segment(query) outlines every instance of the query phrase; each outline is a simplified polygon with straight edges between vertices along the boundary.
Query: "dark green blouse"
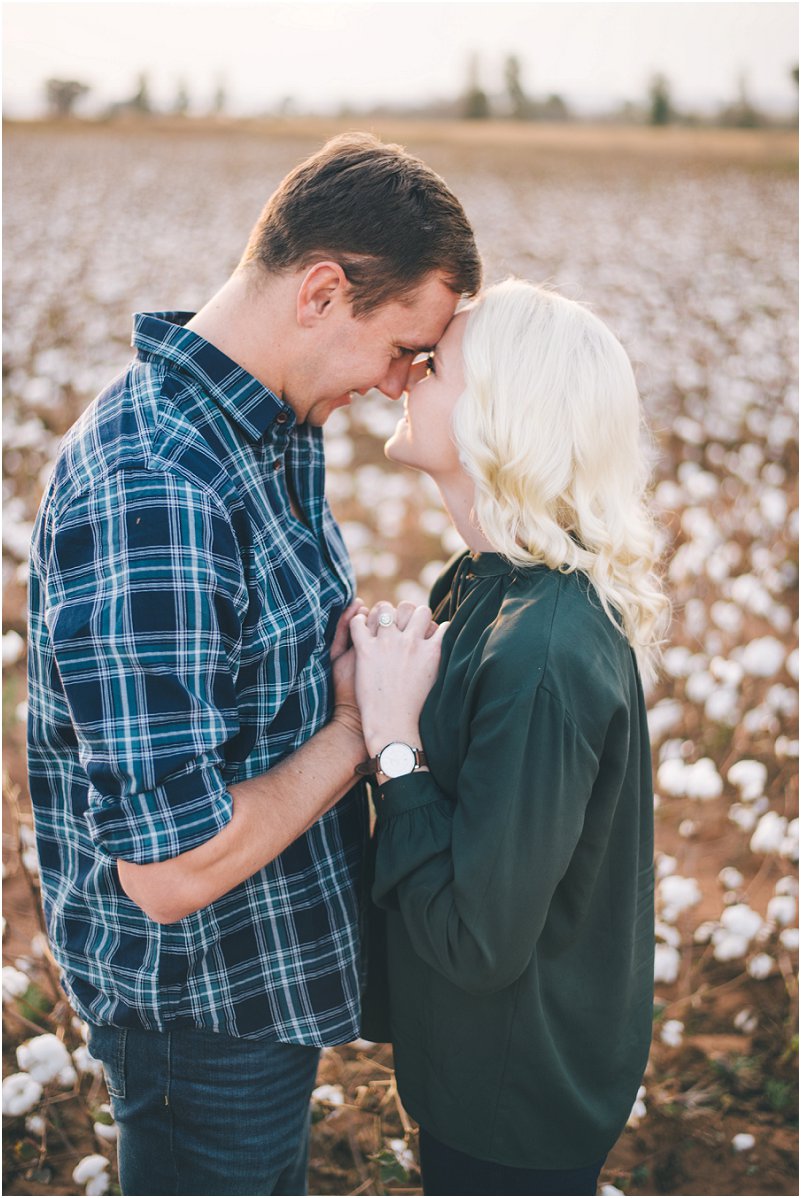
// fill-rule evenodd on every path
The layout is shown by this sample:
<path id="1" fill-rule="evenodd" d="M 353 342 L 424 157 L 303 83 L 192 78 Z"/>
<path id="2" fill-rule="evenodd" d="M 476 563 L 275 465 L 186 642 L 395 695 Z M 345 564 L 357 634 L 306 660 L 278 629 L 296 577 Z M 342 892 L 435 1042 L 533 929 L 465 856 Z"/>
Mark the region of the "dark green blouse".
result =
<path id="1" fill-rule="evenodd" d="M 653 973 L 653 794 L 645 705 L 633 651 L 582 575 L 511 567 L 498 554 L 462 555 L 448 567 L 431 594 L 436 617 L 453 621 L 445 636 L 440 673 L 421 714 L 421 733 L 431 770 L 387 782 L 378 799 L 375 901 L 387 910 L 391 1024 L 400 1096 L 411 1115 L 439 1140 L 473 1156 L 519 1167 L 554 1169 L 588 1166 L 608 1153 L 628 1118 L 647 1061 L 652 1029 Z"/>

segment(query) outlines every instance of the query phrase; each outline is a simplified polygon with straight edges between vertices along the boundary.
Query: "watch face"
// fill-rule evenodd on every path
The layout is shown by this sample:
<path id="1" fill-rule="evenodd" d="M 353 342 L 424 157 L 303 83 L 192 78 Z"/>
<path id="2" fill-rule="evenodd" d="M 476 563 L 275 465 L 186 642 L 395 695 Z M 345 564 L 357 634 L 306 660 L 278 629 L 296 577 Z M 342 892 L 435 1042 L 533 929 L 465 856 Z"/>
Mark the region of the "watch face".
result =
<path id="1" fill-rule="evenodd" d="M 379 764 L 381 772 L 391 778 L 402 776 L 414 771 L 416 764 L 416 755 L 414 750 L 407 744 L 400 742 L 392 742 L 383 749 L 379 756 Z"/>

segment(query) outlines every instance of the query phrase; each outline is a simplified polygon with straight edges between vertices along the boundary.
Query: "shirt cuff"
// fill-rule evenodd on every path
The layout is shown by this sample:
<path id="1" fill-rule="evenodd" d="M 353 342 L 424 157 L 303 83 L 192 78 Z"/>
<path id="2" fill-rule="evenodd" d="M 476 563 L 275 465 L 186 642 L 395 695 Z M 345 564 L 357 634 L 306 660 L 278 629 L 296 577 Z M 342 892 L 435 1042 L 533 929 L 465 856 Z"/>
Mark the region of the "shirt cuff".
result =
<path id="1" fill-rule="evenodd" d="M 223 784 L 218 768 L 206 765 L 173 777 L 152 791 L 141 791 L 125 796 L 102 796 L 93 786 L 89 790 L 89 807 L 85 815 L 92 840 L 112 858 L 120 858 L 138 864 L 148 864 L 173 858 L 208 841 L 226 826 L 233 814 L 233 800 Z"/>
<path id="2" fill-rule="evenodd" d="M 380 787 L 379 798 L 375 805 L 378 825 L 396 816 L 441 801 L 446 801 L 445 796 L 429 771 L 422 770 L 389 780 Z"/>

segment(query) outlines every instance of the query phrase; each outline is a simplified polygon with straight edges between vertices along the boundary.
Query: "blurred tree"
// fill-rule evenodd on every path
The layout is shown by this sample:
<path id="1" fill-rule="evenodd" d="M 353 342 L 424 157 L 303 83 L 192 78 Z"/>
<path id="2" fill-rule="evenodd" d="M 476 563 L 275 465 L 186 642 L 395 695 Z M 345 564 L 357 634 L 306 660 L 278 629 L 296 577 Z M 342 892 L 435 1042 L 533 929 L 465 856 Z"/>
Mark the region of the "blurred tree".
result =
<path id="1" fill-rule="evenodd" d="M 551 93 L 547 98 L 538 108 L 538 114 L 543 120 L 550 121 L 567 121 L 572 117 L 568 106 L 563 97 L 555 93 Z"/>
<path id="2" fill-rule="evenodd" d="M 766 122 L 764 116 L 751 101 L 748 89 L 747 76 L 743 72 L 738 79 L 738 95 L 735 101 L 723 109 L 720 115 L 721 124 L 732 127 L 743 128 L 755 128 L 763 126 Z"/>
<path id="3" fill-rule="evenodd" d="M 190 106 L 190 99 L 187 85 L 185 79 L 179 79 L 177 86 L 176 96 L 173 105 L 173 112 L 178 115 L 186 115 Z"/>
<path id="4" fill-rule="evenodd" d="M 218 78 L 213 97 L 212 106 L 213 114 L 220 115 L 226 110 L 228 97 L 223 76 Z"/>
<path id="5" fill-rule="evenodd" d="M 139 74 L 137 81 L 137 90 L 132 98 L 130 102 L 130 107 L 136 111 L 143 113 L 150 113 L 152 109 L 150 97 L 148 75 L 144 72 Z"/>
<path id="6" fill-rule="evenodd" d="M 72 115 L 75 102 L 90 91 L 90 87 L 85 83 L 75 80 L 67 80 L 51 78 L 45 82 L 45 88 L 48 107 L 52 115 L 60 118 Z"/>
<path id="7" fill-rule="evenodd" d="M 473 54 L 470 58 L 468 64 L 468 78 L 463 107 L 463 116 L 469 120 L 489 118 L 490 114 L 489 101 L 486 93 L 480 85 L 479 78 L 479 69 L 478 54 Z"/>
<path id="8" fill-rule="evenodd" d="M 673 113 L 670 95 L 669 82 L 663 74 L 659 73 L 652 77 L 649 90 L 650 100 L 650 124 L 657 126 L 663 126 L 669 124 L 673 118 Z"/>
<path id="9" fill-rule="evenodd" d="M 532 107 L 523 87 L 521 76 L 521 61 L 516 55 L 509 55 L 505 62 L 504 73 L 506 89 L 510 104 L 512 118 L 523 120 L 528 119 L 532 116 Z"/>

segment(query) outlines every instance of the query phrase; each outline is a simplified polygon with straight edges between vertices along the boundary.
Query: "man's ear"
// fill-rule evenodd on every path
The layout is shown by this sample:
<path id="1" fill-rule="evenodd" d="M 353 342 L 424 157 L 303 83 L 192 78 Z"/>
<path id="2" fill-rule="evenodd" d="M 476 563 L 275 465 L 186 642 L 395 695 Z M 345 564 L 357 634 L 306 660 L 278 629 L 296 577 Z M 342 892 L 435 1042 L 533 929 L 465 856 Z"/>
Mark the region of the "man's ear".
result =
<path id="1" fill-rule="evenodd" d="M 342 302 L 349 303 L 348 297 L 349 285 L 342 267 L 335 261 L 326 260 L 315 264 L 307 271 L 301 282 L 297 297 L 296 315 L 299 325 L 304 328 L 310 328 L 328 315 L 334 305 Z"/>

